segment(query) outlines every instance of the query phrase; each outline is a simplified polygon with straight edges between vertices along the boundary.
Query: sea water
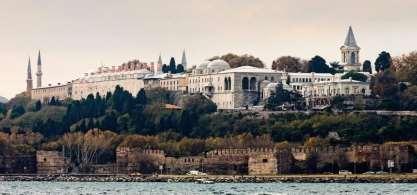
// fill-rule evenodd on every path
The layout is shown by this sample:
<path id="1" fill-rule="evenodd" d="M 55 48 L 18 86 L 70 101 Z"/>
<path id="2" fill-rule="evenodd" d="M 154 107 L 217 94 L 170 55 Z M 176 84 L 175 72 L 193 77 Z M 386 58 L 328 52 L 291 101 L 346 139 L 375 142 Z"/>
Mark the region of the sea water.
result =
<path id="1" fill-rule="evenodd" d="M 405 194 L 417 194 L 417 184 L 402 184 L 380 183 L 226 183 L 206 184 L 184 183 L 132 182 L 0 182 L 0 195 L 13 194 L 20 194 L 24 195 L 35 194 L 53 194 L 64 195 L 68 194 L 87 195 L 93 194 L 106 195 L 112 194 L 128 195 L 132 194 L 145 195 L 212 195 L 278 195 L 315 194 L 319 195 L 332 194 L 357 195 L 364 194 Z"/>

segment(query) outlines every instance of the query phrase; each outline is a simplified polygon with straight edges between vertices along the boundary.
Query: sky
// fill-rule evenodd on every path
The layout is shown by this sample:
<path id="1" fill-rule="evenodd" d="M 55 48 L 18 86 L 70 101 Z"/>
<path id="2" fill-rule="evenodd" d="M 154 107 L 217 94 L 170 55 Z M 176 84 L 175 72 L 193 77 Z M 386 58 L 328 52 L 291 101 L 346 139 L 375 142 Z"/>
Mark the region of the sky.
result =
<path id="1" fill-rule="evenodd" d="M 28 56 L 32 58 L 32 73 L 36 72 L 35 64 L 38 50 L 41 50 L 43 61 L 43 84 L 71 81 L 86 72 L 93 71 L 100 65 L 119 65 L 132 59 L 138 59 L 144 62 L 156 61 L 161 52 L 164 63 L 168 63 L 170 57 L 174 57 L 180 62 L 181 52 L 185 49 L 189 64 L 197 64 L 210 57 L 227 53 L 248 54 L 258 57 L 268 66 L 278 56 L 289 55 L 307 59 L 319 54 L 329 62 L 340 61 L 340 47 L 344 41 L 349 25 L 353 27 L 357 42 L 361 49 L 360 60 L 369 59 L 373 61 L 381 51 L 385 50 L 396 56 L 416 50 L 417 42 L 417 0 L 351 0 L 347 1 L 331 0 L 166 0 L 6 0 L 0 0 L 0 95 L 10 98 L 26 89 L 26 73 Z"/>

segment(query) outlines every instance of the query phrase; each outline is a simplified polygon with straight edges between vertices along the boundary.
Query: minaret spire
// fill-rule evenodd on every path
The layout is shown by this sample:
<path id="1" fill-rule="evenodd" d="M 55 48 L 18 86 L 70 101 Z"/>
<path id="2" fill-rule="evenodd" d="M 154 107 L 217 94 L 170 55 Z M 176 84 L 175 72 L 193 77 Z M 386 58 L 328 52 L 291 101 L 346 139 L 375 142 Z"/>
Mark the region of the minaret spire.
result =
<path id="1" fill-rule="evenodd" d="M 357 45 L 353 31 L 351 26 L 349 26 L 348 32 L 346 37 L 344 45 L 347 46 L 353 47 L 357 47 Z"/>
<path id="2" fill-rule="evenodd" d="M 26 92 L 27 96 L 31 97 L 31 92 L 33 88 L 32 73 L 31 68 L 31 64 L 30 57 L 28 58 L 27 73 L 27 81 L 26 79 L 27 85 Z"/>
<path id="3" fill-rule="evenodd" d="M 41 87 L 42 85 L 42 67 L 41 54 L 39 49 L 38 53 L 37 68 L 37 74 L 36 72 L 37 80 L 37 88 Z"/>
<path id="4" fill-rule="evenodd" d="M 156 75 L 161 73 L 162 69 L 163 62 L 162 61 L 161 53 L 160 52 L 157 63 L 154 65 L 154 74 Z"/>
<path id="5" fill-rule="evenodd" d="M 157 61 L 158 65 L 162 65 L 163 62 L 162 61 L 161 53 L 160 52 L 158 59 L 158 63 Z"/>
<path id="6" fill-rule="evenodd" d="M 185 51 L 185 50 L 184 48 L 182 55 L 182 59 L 181 63 L 184 68 L 185 71 L 187 68 L 187 61 Z"/>

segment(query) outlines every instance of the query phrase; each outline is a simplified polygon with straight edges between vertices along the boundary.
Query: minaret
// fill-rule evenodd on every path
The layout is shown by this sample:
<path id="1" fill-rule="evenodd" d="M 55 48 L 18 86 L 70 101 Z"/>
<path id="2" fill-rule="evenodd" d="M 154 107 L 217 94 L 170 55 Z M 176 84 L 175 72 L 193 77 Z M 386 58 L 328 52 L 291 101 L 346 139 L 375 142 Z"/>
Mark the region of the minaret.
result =
<path id="1" fill-rule="evenodd" d="M 155 63 L 154 74 L 156 75 L 162 73 L 162 66 L 163 64 L 161 54 L 159 54 L 158 60 L 156 64 Z"/>
<path id="2" fill-rule="evenodd" d="M 28 60 L 27 71 L 27 81 L 26 79 L 27 85 L 26 92 L 27 96 L 31 97 L 31 93 L 33 88 L 33 83 L 32 76 L 31 65 L 30 56 Z"/>
<path id="3" fill-rule="evenodd" d="M 359 55 L 360 47 L 357 45 L 353 31 L 351 26 L 349 26 L 348 32 L 343 46 L 340 47 L 341 53 L 341 61 L 345 71 L 355 70 L 358 71 L 361 69 L 361 65 L 359 62 Z"/>
<path id="4" fill-rule="evenodd" d="M 184 49 L 182 55 L 182 59 L 181 63 L 184 68 L 184 70 L 187 70 L 187 63 L 185 51 Z"/>
<path id="5" fill-rule="evenodd" d="M 42 86 L 42 67 L 41 56 L 40 49 L 38 53 L 37 69 L 37 74 L 36 72 L 37 80 L 37 88 L 43 87 Z"/>

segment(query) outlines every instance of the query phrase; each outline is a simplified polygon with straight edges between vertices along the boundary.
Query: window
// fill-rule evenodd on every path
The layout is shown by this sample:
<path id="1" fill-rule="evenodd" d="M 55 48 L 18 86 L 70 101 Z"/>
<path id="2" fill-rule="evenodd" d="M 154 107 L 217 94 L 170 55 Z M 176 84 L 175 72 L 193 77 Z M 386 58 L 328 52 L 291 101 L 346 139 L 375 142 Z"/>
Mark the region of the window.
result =
<path id="1" fill-rule="evenodd" d="M 355 52 L 352 52 L 351 55 L 350 63 L 353 64 L 357 63 L 356 62 L 356 57 Z"/>
<path id="2" fill-rule="evenodd" d="M 268 161 L 268 159 L 262 159 L 263 164 L 264 163 L 267 163 Z"/>
<path id="3" fill-rule="evenodd" d="M 245 76 L 242 80 L 242 89 L 244 90 L 248 90 L 249 88 L 249 79 L 246 77 Z"/>
<path id="4" fill-rule="evenodd" d="M 254 77 L 253 76 L 250 80 L 250 86 L 249 84 L 250 90 L 256 90 L 256 78 Z"/>

